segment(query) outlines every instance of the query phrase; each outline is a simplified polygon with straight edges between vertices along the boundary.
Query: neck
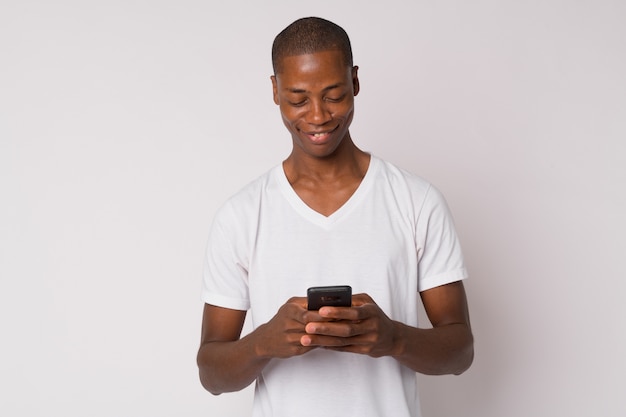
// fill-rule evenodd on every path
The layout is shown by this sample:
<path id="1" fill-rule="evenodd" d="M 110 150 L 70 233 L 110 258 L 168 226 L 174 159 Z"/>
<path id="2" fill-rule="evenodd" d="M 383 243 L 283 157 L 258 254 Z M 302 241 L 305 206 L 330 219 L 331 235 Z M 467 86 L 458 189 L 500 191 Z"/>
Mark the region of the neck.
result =
<path id="1" fill-rule="evenodd" d="M 283 168 L 288 179 L 292 184 L 297 181 L 305 178 L 310 181 L 323 182 L 333 182 L 340 178 L 352 177 L 361 179 L 365 174 L 369 165 L 370 156 L 358 148 L 349 136 L 344 139 L 339 147 L 332 154 L 321 157 L 317 157 L 303 152 L 295 146 L 290 155 L 283 163 Z"/>

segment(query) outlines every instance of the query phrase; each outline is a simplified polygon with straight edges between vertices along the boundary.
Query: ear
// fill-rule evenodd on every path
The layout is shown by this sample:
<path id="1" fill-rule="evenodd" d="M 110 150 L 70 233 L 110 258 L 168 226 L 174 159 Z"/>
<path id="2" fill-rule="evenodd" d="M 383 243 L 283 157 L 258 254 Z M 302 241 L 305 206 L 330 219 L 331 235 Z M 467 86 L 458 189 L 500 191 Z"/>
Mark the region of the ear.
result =
<path id="1" fill-rule="evenodd" d="M 359 67 L 357 66 L 353 66 L 352 71 L 352 80 L 353 86 L 354 96 L 357 96 L 360 90 L 360 83 L 358 77 L 358 71 Z"/>
<path id="2" fill-rule="evenodd" d="M 273 99 L 275 104 L 278 105 L 279 103 L 278 93 L 277 80 L 275 75 L 273 75 L 269 78 L 271 78 L 273 94 Z"/>

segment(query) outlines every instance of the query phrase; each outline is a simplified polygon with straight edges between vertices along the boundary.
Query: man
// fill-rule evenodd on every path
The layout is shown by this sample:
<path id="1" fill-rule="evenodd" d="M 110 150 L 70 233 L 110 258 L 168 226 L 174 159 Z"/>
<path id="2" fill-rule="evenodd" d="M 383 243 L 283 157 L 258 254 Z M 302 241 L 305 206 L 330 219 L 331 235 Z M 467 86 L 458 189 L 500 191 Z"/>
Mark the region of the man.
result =
<path id="1" fill-rule="evenodd" d="M 420 415 L 415 372 L 430 374 L 460 374 L 470 366 L 473 356 L 473 341 L 462 279 L 467 276 L 452 220 L 442 196 L 426 181 L 358 149 L 348 132 L 354 114 L 354 97 L 359 93 L 358 67 L 353 66 L 350 42 L 343 28 L 320 18 L 306 18 L 295 21 L 276 37 L 272 51 L 274 74 L 271 78 L 274 98 L 294 144 L 288 159 L 237 193 L 220 209 L 211 228 L 204 271 L 202 341 L 197 357 L 202 385 L 213 394 L 237 391 L 256 381 L 253 416 L 341 416 L 412 417 Z M 353 286 L 352 307 L 323 307 L 316 311 L 308 311 L 305 295 L 307 287 L 338 284 Z M 417 328 L 418 293 L 434 328 Z M 252 331 L 244 337 L 240 337 L 247 309 L 251 311 Z"/>

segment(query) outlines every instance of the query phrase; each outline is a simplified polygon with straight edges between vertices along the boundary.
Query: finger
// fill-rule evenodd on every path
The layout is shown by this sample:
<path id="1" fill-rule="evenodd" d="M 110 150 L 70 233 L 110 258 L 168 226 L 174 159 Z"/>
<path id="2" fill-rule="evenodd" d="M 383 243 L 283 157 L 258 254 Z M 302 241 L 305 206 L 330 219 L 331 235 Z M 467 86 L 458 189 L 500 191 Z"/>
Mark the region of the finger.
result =
<path id="1" fill-rule="evenodd" d="M 283 310 L 287 317 L 294 320 L 299 323 L 305 324 L 311 321 L 321 321 L 325 320 L 316 312 L 307 310 L 307 301 L 306 297 L 291 297 L 280 309 Z"/>
<path id="2" fill-rule="evenodd" d="M 310 335 L 323 335 L 335 337 L 348 338 L 363 334 L 364 334 L 364 327 L 361 322 L 341 321 L 335 321 L 331 322 L 314 322 L 308 323 L 305 327 L 306 333 Z"/>
<path id="3" fill-rule="evenodd" d="M 361 320 L 361 313 L 356 309 L 352 307 L 323 307 L 319 309 L 319 314 L 325 321 L 334 320 L 345 320 L 352 321 Z"/>
<path id="4" fill-rule="evenodd" d="M 361 293 L 353 295 L 352 300 L 352 305 L 355 306 L 360 306 L 366 304 L 375 304 L 374 300 L 367 294 L 365 293 Z"/>
<path id="5" fill-rule="evenodd" d="M 313 341 L 312 337 L 308 335 L 303 335 L 305 336 L 301 336 L 300 340 L 300 344 L 304 347 L 308 347 L 312 346 Z"/>
<path id="6" fill-rule="evenodd" d="M 320 316 L 326 319 L 351 321 L 356 322 L 365 320 L 371 317 L 377 316 L 379 309 L 377 305 L 373 304 L 364 304 L 359 306 L 347 307 L 322 307 L 319 311 Z"/>
<path id="7" fill-rule="evenodd" d="M 291 297 L 286 303 L 295 304 L 304 309 L 307 309 L 308 303 L 307 298 L 305 297 Z"/>
<path id="8" fill-rule="evenodd" d="M 331 348 L 335 350 L 350 351 L 356 353 L 369 354 L 372 350 L 373 346 L 367 335 L 359 335 L 352 337 L 338 337 L 326 335 L 306 334 L 299 339 L 302 346 L 311 347 L 316 347 Z"/>
<path id="9" fill-rule="evenodd" d="M 339 352 L 344 352 L 360 354 L 369 354 L 369 351 L 366 346 L 361 345 L 349 344 L 351 345 L 339 346 L 321 346 L 322 348 Z"/>
<path id="10" fill-rule="evenodd" d="M 323 322 L 333 320 L 321 316 L 317 311 L 308 311 L 308 310 L 303 313 L 301 317 L 302 323 L 306 325 L 307 323 L 314 322 Z"/>
<path id="11" fill-rule="evenodd" d="M 351 340 L 348 338 L 337 337 L 317 335 L 303 335 L 300 340 L 301 345 L 305 347 L 322 347 L 326 348 L 333 347 L 344 347 L 350 344 Z"/>

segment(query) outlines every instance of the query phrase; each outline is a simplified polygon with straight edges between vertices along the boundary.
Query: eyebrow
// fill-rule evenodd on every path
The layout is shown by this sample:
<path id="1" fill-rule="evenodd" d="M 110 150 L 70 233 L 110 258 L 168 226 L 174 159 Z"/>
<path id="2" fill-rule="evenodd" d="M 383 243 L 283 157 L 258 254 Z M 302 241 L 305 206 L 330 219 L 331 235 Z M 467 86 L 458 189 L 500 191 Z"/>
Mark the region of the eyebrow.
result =
<path id="1" fill-rule="evenodd" d="M 286 91 L 297 94 L 309 93 L 310 92 L 304 89 L 298 88 L 293 87 L 295 88 L 285 88 Z M 345 83 L 337 83 L 326 87 L 321 91 L 326 92 L 328 92 L 327 91 L 342 87 Z"/>

